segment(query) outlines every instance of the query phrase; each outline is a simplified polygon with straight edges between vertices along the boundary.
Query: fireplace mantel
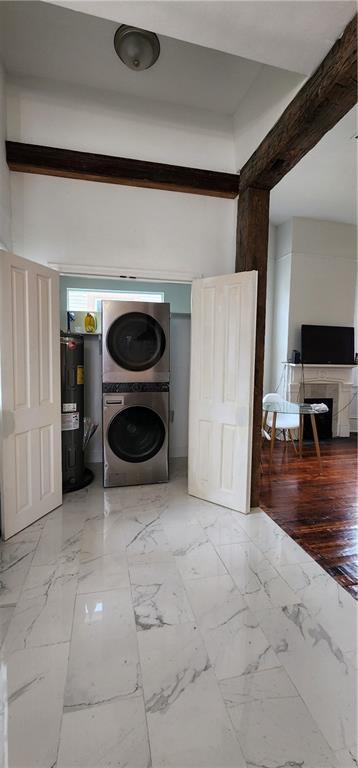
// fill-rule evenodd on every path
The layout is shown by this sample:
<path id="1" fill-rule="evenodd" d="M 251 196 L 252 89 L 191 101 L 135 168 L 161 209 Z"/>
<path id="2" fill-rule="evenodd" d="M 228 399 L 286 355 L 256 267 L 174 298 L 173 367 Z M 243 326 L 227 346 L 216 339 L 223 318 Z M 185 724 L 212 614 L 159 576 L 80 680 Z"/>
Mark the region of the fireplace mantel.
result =
<path id="1" fill-rule="evenodd" d="M 309 364 L 305 363 L 303 368 L 320 369 L 322 368 L 327 369 L 348 369 L 352 370 L 356 367 L 355 365 L 335 364 L 321 364 L 313 363 Z M 296 368 L 302 369 L 302 363 L 297 363 L 285 362 L 284 365 Z"/>
<path id="2" fill-rule="evenodd" d="M 298 364 L 285 362 L 285 383 L 284 387 L 286 399 L 292 401 L 304 401 L 305 397 L 323 398 L 328 397 L 333 399 L 333 414 L 332 427 L 333 437 L 348 437 L 350 432 L 349 409 L 348 405 L 352 398 L 352 382 L 354 366 L 350 365 L 326 364 Z"/>

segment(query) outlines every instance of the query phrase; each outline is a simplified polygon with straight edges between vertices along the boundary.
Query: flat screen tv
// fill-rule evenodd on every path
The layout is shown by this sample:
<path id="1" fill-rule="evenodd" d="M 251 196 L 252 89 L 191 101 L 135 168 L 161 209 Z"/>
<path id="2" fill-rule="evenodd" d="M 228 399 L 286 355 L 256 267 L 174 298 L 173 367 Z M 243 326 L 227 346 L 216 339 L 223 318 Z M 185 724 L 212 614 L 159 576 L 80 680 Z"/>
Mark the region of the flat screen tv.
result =
<path id="1" fill-rule="evenodd" d="M 301 325 L 301 357 L 303 363 L 333 364 L 354 365 L 354 327 L 333 326 Z"/>

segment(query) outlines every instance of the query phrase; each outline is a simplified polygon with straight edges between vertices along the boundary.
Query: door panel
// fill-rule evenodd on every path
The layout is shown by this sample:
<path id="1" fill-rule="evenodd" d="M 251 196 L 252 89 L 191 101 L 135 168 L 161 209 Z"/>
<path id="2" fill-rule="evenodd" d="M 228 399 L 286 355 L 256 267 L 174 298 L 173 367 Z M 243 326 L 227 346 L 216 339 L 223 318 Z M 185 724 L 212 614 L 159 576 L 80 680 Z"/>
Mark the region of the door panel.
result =
<path id="1" fill-rule="evenodd" d="M 42 499 L 54 492 L 54 428 L 52 424 L 42 427 L 39 432 L 40 436 L 40 497 Z"/>
<path id="2" fill-rule="evenodd" d="M 11 309 L 13 352 L 13 370 L 14 404 L 15 408 L 22 406 L 29 406 L 30 377 L 29 372 L 28 337 L 29 317 L 28 277 L 27 270 L 11 267 L 11 286 L 12 302 Z"/>
<path id="3" fill-rule="evenodd" d="M 189 494 L 245 513 L 249 511 L 251 458 L 252 420 L 256 316 L 257 272 L 243 273 L 194 281 L 192 292 L 192 328 L 189 424 Z"/>
<path id="4" fill-rule="evenodd" d="M 59 274 L 43 266 L 8 253 L 0 252 L 1 301 L 0 310 L 1 335 L 0 362 L 2 405 L 0 475 L 1 487 L 1 533 L 4 538 L 9 538 L 62 503 L 60 373 L 59 322 Z"/>
<path id="5" fill-rule="evenodd" d="M 40 405 L 46 402 L 52 402 L 53 398 L 52 387 L 52 339 L 53 335 L 51 303 L 51 279 L 38 274 L 37 279 L 38 313 L 39 356 Z"/>
<path id="6" fill-rule="evenodd" d="M 26 512 L 31 508 L 32 502 L 32 494 L 31 479 L 32 471 L 31 448 L 31 432 L 24 433 L 15 435 L 15 456 L 16 478 L 16 509 L 17 513 L 22 513 Z"/>

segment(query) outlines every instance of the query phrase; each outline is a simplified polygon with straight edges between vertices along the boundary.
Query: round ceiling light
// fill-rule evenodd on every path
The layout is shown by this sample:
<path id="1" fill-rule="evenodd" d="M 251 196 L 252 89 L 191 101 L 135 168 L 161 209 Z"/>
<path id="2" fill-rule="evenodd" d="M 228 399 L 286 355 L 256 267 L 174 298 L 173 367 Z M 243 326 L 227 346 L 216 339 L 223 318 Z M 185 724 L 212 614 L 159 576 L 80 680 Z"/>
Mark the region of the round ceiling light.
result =
<path id="1" fill-rule="evenodd" d="M 160 44 L 157 35 L 152 32 L 125 25 L 121 25 L 116 31 L 114 39 L 114 47 L 117 54 L 124 64 L 133 70 L 141 71 L 150 68 L 158 59 L 160 52 Z"/>

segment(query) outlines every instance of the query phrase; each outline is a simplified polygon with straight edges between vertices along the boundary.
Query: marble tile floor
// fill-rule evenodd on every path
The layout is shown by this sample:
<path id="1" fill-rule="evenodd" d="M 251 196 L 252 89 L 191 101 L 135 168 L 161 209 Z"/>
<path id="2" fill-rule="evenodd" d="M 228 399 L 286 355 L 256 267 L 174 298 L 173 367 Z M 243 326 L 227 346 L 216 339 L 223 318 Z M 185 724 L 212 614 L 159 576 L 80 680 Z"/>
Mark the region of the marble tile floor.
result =
<path id="1" fill-rule="evenodd" d="M 260 509 L 247 517 L 187 496 L 185 468 L 178 462 L 169 484 L 104 490 L 98 480 L 86 490 L 64 497 L 64 505 L 0 547 L 0 641 L 2 645 L 0 673 L 0 768 L 252 768 L 357 768 L 357 603 Z"/>

